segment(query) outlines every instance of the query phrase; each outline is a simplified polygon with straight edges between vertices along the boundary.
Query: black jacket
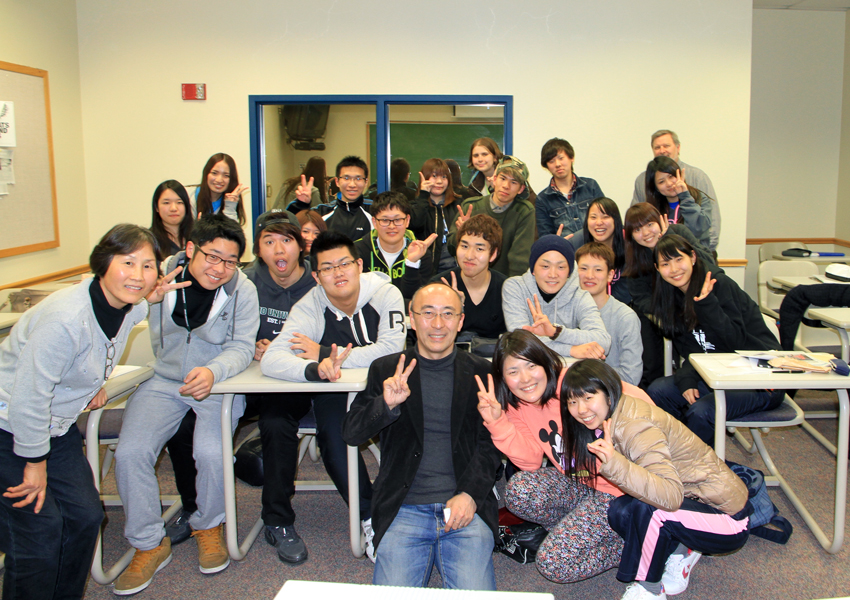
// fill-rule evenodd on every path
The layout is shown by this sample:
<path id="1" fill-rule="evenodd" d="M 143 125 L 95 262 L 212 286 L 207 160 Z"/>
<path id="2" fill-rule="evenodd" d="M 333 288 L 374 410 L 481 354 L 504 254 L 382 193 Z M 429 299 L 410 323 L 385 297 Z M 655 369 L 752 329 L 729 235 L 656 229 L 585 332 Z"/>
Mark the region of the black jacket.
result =
<path id="1" fill-rule="evenodd" d="M 316 286 L 316 282 L 312 274 L 309 259 L 304 261 L 305 272 L 302 277 L 288 288 L 282 288 L 272 279 L 267 265 L 258 257 L 242 272 L 256 285 L 260 308 L 260 326 L 257 336 L 258 341 L 263 339 L 272 340 L 280 333 L 291 309 L 309 290 Z"/>
<path id="2" fill-rule="evenodd" d="M 631 305 L 635 311 L 647 314 L 652 312 L 651 301 L 654 281 L 656 277 L 654 269 L 650 274 L 626 278 L 631 299 Z M 724 272 L 722 268 L 716 265 L 714 257 L 706 248 L 699 243 L 694 235 L 684 224 L 671 224 L 664 235 L 676 234 L 685 239 L 694 249 L 698 257 L 704 262 L 707 270 L 711 271 L 713 275 Z"/>
<path id="3" fill-rule="evenodd" d="M 383 398 L 383 382 L 394 375 L 401 354 L 396 353 L 376 360 L 370 367 L 366 389 L 358 394 L 344 420 L 342 433 L 344 441 L 350 445 L 360 445 L 380 433 L 381 461 L 379 473 L 374 486 L 372 517 L 376 548 L 395 518 L 404 501 L 418 469 L 422 457 L 424 421 L 419 367 L 414 368 L 407 382 L 412 394 L 403 403 L 391 411 Z M 453 399 L 451 409 L 452 455 L 457 488 L 454 493 L 467 492 L 476 503 L 478 514 L 496 535 L 498 530 L 498 503 L 492 490 L 500 462 L 500 456 L 478 410 L 476 374 L 484 380 L 492 368 L 488 361 L 465 352 L 458 352 L 456 356 Z M 417 355 L 412 347 L 404 352 L 406 366 Z"/>
<path id="4" fill-rule="evenodd" d="M 338 199 L 334 205 L 320 205 L 315 208 L 323 217 L 328 229 L 347 235 L 354 242 L 369 234 L 372 229 L 372 217 L 364 206 L 364 198 L 362 194 L 358 199 L 352 202 L 346 202 Z"/>
<path id="5" fill-rule="evenodd" d="M 438 272 L 443 246 L 447 241 L 447 237 L 456 231 L 456 223 L 458 212 L 456 207 L 460 205 L 457 201 L 444 205 L 436 205 L 430 201 L 430 195 L 426 192 L 421 192 L 419 198 L 411 205 L 411 218 L 409 227 L 418 240 L 424 240 L 433 233 L 439 234 L 429 250 L 430 260 L 432 267 L 430 271 L 423 271 L 421 275 L 423 281 L 427 281 Z M 448 235 L 444 236 L 442 224 L 444 218 L 448 231 Z"/>
<path id="6" fill-rule="evenodd" d="M 674 345 L 685 361 L 682 367 L 675 374 L 676 385 L 682 392 L 696 387 L 701 380 L 700 376 L 687 360 L 688 356 L 693 353 L 730 353 L 739 350 L 776 350 L 780 348 L 779 342 L 767 326 L 757 305 L 735 282 L 723 273 L 712 273 L 712 278 L 717 280 L 712 291 L 702 300 L 693 304 L 698 321 L 696 328 L 676 336 L 673 340 Z"/>
<path id="7" fill-rule="evenodd" d="M 393 265 L 387 265 L 382 254 L 377 246 L 377 231 L 374 230 L 354 243 L 360 257 L 363 261 L 363 272 L 370 272 L 375 271 L 384 273 L 390 276 L 392 283 L 401 291 L 405 301 L 410 301 L 413 295 L 427 280 L 422 277 L 422 273 L 430 273 L 432 269 L 430 252 L 426 252 L 420 261 L 419 268 L 410 267 L 406 264 L 407 246 L 415 239 L 413 234 L 409 229 L 405 233 L 405 247 L 396 259 Z"/>

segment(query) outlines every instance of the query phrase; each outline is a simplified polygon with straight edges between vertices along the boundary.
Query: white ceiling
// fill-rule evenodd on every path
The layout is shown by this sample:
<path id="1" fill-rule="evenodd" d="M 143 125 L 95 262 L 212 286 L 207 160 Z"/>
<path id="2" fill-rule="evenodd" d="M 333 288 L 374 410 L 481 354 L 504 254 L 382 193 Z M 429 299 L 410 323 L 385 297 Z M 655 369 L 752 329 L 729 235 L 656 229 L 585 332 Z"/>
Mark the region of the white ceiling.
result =
<path id="1" fill-rule="evenodd" d="M 839 11 L 845 11 L 850 10 L 850 0 L 753 0 L 753 7 L 761 9 L 781 9 L 804 10 Z"/>

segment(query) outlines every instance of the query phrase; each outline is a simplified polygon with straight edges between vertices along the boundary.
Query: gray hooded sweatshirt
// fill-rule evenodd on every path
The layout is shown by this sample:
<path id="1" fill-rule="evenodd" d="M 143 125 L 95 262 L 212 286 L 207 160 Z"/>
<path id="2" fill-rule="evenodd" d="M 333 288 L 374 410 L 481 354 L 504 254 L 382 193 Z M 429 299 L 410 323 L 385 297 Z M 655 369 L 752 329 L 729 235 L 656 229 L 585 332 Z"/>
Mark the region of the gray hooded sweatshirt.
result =
<path id="1" fill-rule="evenodd" d="M 402 351 L 405 342 L 404 302 L 401 292 L 393 285 L 389 276 L 378 271 L 360 274 L 360 290 L 355 312 L 351 317 L 331 304 L 323 288 L 319 285 L 309 291 L 291 310 L 282 331 L 267 349 L 261 361 L 261 369 L 265 375 L 293 382 L 318 381 L 318 362 L 302 359 L 291 347 L 291 340 L 294 333 L 300 333 L 321 344 L 320 361 L 331 353 L 331 344 L 337 344 L 340 351 L 351 342 L 353 348 L 342 368 L 367 368 L 377 358 Z"/>
<path id="2" fill-rule="evenodd" d="M 547 346 L 562 356 L 570 356 L 571 346 L 584 344 L 595 341 L 601 345 L 607 355 L 611 345 L 611 337 L 606 330 L 595 302 L 588 292 L 580 289 L 575 269 L 570 275 L 562 288 L 548 304 L 542 298 L 533 274 L 530 269 L 522 275 L 508 278 L 502 288 L 503 311 L 508 332 L 533 323 L 527 300 L 537 294 L 543 312 L 554 326 L 560 325 L 564 328 L 554 341 L 546 336 L 538 338 Z"/>
<path id="3" fill-rule="evenodd" d="M 151 307 L 149 320 L 152 346 L 156 359 L 152 365 L 157 376 L 181 382 L 194 367 L 206 367 L 213 373 L 215 383 L 220 382 L 243 371 L 253 359 L 257 332 L 259 327 L 259 307 L 256 287 L 238 268 L 229 282 L 220 287 L 206 322 L 201 326 L 193 329 L 190 337 L 187 329 L 176 324 L 171 316 L 180 290 L 169 291 L 162 302 Z M 185 258 L 184 251 L 167 260 L 163 272 L 168 273 L 175 269 Z"/>

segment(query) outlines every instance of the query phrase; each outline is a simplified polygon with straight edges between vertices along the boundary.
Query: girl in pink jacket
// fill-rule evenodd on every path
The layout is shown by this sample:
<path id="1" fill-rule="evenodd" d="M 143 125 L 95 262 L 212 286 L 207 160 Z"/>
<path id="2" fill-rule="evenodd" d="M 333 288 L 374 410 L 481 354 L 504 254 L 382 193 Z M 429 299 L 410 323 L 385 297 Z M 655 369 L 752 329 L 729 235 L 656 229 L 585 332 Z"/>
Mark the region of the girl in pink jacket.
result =
<path id="1" fill-rule="evenodd" d="M 546 346 L 531 332 L 519 329 L 501 337 L 493 359 L 494 376 L 486 383 L 479 380 L 479 410 L 497 448 L 522 470 L 509 479 L 506 495 L 507 508 L 517 516 L 543 526 L 549 533 L 536 553 L 537 568 L 547 578 L 561 584 L 586 579 L 618 565 L 623 545 L 622 540 L 608 525 L 607 511 L 609 503 L 623 492 L 602 477 L 580 479 L 565 473 L 564 450 L 562 442 L 560 388 L 566 369 L 560 356 Z M 651 402 L 644 392 L 623 381 L 623 386 L 633 395 Z M 549 463 L 542 467 L 544 457 Z"/>

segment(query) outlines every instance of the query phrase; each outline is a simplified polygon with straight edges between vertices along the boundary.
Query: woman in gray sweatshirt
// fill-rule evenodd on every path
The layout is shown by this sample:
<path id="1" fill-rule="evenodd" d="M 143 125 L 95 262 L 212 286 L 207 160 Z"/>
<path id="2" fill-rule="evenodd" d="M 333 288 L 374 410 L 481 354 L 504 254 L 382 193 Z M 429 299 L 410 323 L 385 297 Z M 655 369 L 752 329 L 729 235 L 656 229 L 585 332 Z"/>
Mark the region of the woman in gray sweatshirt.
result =
<path id="1" fill-rule="evenodd" d="M 89 258 L 95 278 L 54 293 L 24 314 L 0 345 L 0 486 L 4 492 L 0 502 L 0 548 L 6 551 L 3 598 L 51 599 L 59 589 L 66 598 L 82 598 L 104 512 L 89 467 L 81 450 L 82 441 L 75 419 L 86 408 L 102 408 L 107 398 L 101 387 L 123 352 L 130 330 L 147 316 L 148 304 L 144 299 L 157 284 L 157 242 L 149 230 L 133 225 L 116 225 L 100 241 Z"/>

